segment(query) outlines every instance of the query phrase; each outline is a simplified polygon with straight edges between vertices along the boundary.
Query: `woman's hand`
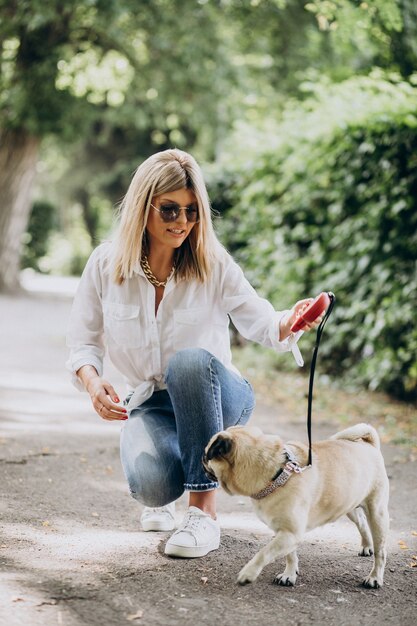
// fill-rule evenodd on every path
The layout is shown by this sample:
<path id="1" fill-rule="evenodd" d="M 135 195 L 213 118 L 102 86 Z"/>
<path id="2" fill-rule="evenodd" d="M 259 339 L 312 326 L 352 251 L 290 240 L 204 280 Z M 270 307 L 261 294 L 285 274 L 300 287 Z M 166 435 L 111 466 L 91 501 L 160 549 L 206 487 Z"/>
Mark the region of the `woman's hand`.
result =
<path id="1" fill-rule="evenodd" d="M 117 405 L 120 401 L 117 394 L 111 384 L 98 375 L 97 370 L 91 365 L 84 365 L 76 373 L 90 396 L 94 407 L 99 416 L 106 420 L 122 420 L 127 419 L 127 410 Z"/>
<path id="2" fill-rule="evenodd" d="M 111 384 L 102 378 L 97 376 L 89 381 L 86 387 L 92 401 L 95 410 L 100 417 L 106 420 L 123 420 L 127 419 L 127 413 L 126 409 L 118 405 L 120 400 Z"/>
<path id="3" fill-rule="evenodd" d="M 313 298 L 308 298 L 296 302 L 295 304 L 287 315 L 283 317 L 280 323 L 280 335 L 279 340 L 282 341 L 288 337 L 291 333 L 290 329 L 293 324 L 313 301 Z M 314 322 L 305 324 L 302 328 L 303 331 L 308 331 L 317 328 L 320 324 L 324 316 L 324 311 Z"/>

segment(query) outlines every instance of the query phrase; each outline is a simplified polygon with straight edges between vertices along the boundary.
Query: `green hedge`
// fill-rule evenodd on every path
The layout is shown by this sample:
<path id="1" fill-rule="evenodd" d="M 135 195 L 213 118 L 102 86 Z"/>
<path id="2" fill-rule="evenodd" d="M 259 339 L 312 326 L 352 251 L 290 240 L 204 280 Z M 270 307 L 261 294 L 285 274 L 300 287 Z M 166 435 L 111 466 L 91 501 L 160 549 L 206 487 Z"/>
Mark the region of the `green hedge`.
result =
<path id="1" fill-rule="evenodd" d="M 265 141 L 265 148 L 250 161 L 226 168 L 212 187 L 215 207 L 224 214 L 218 227 L 223 241 L 243 265 L 253 284 L 275 304 L 282 307 L 305 295 L 314 295 L 323 290 L 333 290 L 337 297 L 337 306 L 328 325 L 320 353 L 320 368 L 335 376 L 376 389 L 384 390 L 404 399 L 417 399 L 417 90 L 412 84 L 376 75 L 348 80 L 339 86 L 321 87 L 305 103 L 290 103 L 281 123 Z M 230 183 L 222 184 L 223 176 Z"/>
<path id="2" fill-rule="evenodd" d="M 56 226 L 57 216 L 56 208 L 50 202 L 44 201 L 35 201 L 32 206 L 27 231 L 24 236 L 23 243 L 23 249 L 21 261 L 21 265 L 24 269 L 30 267 L 40 272 L 39 260 L 46 254 L 50 235 Z"/>

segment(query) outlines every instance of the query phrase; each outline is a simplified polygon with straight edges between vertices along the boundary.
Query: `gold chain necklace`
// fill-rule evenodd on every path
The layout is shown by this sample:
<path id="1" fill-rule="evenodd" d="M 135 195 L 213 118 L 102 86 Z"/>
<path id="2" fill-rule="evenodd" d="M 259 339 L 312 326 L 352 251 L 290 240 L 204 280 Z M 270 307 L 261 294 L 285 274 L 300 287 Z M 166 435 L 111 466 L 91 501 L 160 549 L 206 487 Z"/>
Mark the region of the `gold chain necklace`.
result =
<path id="1" fill-rule="evenodd" d="M 175 263 L 172 267 L 170 272 L 165 281 L 159 281 L 152 272 L 146 255 L 142 255 L 141 260 L 141 266 L 143 270 L 146 277 L 151 284 L 157 287 L 165 287 L 170 279 L 173 275 L 175 271 Z"/>

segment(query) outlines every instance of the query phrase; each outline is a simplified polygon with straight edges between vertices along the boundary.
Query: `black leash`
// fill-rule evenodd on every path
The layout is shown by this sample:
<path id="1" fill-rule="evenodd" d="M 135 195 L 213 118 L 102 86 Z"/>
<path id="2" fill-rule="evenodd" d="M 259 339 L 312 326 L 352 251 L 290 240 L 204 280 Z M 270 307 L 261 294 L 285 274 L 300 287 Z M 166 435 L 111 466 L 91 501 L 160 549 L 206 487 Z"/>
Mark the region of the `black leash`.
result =
<path id="1" fill-rule="evenodd" d="M 312 466 L 312 441 L 311 437 L 312 423 L 312 411 L 313 389 L 315 369 L 318 351 L 320 342 L 324 327 L 331 313 L 335 303 L 336 298 L 332 292 L 327 292 L 330 299 L 330 303 L 324 317 L 317 330 L 316 342 L 313 353 L 313 356 L 310 367 L 309 393 L 308 394 L 308 408 L 307 425 L 309 445 L 308 466 Z"/>

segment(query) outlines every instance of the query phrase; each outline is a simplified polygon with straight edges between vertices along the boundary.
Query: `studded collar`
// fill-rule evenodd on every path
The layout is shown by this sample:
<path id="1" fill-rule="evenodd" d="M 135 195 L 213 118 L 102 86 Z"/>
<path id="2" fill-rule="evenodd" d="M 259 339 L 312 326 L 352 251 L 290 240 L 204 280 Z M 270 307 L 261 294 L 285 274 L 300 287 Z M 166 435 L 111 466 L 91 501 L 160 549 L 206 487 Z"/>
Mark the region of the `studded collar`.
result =
<path id="1" fill-rule="evenodd" d="M 285 447 L 283 448 L 287 458 L 285 465 L 281 468 L 278 471 L 268 484 L 262 489 L 256 493 L 249 496 L 257 501 L 271 494 L 278 488 L 286 484 L 293 473 L 300 474 L 311 466 L 301 467 L 292 453 Z"/>

